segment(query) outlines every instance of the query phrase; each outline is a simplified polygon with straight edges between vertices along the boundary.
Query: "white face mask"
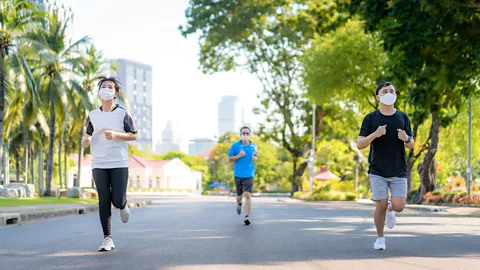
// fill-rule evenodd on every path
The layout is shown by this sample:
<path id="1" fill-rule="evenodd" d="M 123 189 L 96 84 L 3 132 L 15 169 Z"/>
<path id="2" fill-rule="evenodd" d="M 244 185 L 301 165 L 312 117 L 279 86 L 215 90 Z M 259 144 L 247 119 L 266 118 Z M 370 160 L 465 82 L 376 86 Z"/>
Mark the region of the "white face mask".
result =
<path id="1" fill-rule="evenodd" d="M 251 136 L 245 135 L 243 135 L 242 138 L 243 141 L 249 141 L 250 137 Z"/>
<path id="2" fill-rule="evenodd" d="M 380 97 L 380 102 L 386 105 L 390 106 L 394 104 L 396 100 L 396 96 L 390 93 L 388 93 Z"/>
<path id="3" fill-rule="evenodd" d="M 107 100 L 112 100 L 115 96 L 115 90 L 113 89 L 105 88 L 101 88 L 99 92 L 99 96 L 104 100 L 109 101 Z"/>

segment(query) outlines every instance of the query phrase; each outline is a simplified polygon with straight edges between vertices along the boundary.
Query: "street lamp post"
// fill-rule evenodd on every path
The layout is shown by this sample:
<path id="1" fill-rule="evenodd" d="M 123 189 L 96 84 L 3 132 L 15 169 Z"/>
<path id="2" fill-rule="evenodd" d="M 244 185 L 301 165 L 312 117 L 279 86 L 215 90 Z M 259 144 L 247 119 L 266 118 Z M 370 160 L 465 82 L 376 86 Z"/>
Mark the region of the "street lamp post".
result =
<path id="1" fill-rule="evenodd" d="M 309 159 L 308 158 L 309 171 L 309 175 L 310 191 L 312 194 L 314 189 L 313 186 L 314 180 L 315 160 L 314 155 L 315 157 L 316 136 L 315 131 L 315 117 L 316 107 L 315 103 L 313 104 L 312 105 L 312 142 Z"/>

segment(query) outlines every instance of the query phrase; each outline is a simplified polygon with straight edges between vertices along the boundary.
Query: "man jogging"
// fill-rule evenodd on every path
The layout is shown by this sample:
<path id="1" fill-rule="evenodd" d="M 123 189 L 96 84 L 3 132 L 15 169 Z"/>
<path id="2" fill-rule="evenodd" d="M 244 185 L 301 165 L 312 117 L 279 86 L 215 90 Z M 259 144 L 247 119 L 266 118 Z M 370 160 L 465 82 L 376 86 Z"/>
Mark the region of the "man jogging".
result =
<path id="1" fill-rule="evenodd" d="M 246 215 L 244 221 L 245 225 L 251 225 L 250 217 L 252 206 L 251 199 L 251 195 L 253 188 L 255 169 L 254 163 L 256 162 L 259 156 L 258 150 L 256 144 L 250 140 L 251 133 L 251 129 L 245 126 L 241 128 L 240 133 L 242 139 L 232 144 L 228 154 L 230 162 L 234 162 L 234 175 L 237 194 L 236 201 L 237 199 L 237 214 L 241 216 L 242 202 L 243 197 L 245 198 L 246 208 Z"/>
<path id="2" fill-rule="evenodd" d="M 364 149 L 370 145 L 369 161 L 370 165 L 369 170 L 372 193 L 372 200 L 376 202 L 376 208 L 374 214 L 374 220 L 378 237 L 374 245 L 374 249 L 379 250 L 386 250 L 386 245 L 384 234 L 384 229 L 385 223 L 391 230 L 396 224 L 396 217 L 394 212 L 403 212 L 406 203 L 407 191 L 407 173 L 406 148 L 412 149 L 414 145 L 413 135 L 409 117 L 403 112 L 395 108 L 394 104 L 396 100 L 396 91 L 393 85 L 388 82 L 384 82 L 377 87 L 376 92 L 376 97 L 380 102 L 380 109 L 368 114 L 363 121 L 357 143 L 358 149 Z M 388 201 L 388 190 L 390 187 L 391 202 Z"/>

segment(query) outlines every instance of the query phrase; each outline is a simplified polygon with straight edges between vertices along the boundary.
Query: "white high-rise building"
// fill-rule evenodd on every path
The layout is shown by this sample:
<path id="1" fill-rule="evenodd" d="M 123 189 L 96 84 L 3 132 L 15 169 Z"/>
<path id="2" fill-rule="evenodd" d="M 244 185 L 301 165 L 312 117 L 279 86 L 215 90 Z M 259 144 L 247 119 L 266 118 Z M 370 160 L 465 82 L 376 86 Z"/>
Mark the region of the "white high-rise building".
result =
<path id="1" fill-rule="evenodd" d="M 164 154 L 170 151 L 177 151 L 175 152 L 181 151 L 179 134 L 174 129 L 171 121 L 168 121 L 163 131 L 162 132 L 162 138 L 161 143 L 157 144 L 156 147 L 155 152 L 158 154 Z"/>
<path id="2" fill-rule="evenodd" d="M 203 156 L 204 158 L 208 158 L 210 152 L 217 143 L 218 141 L 217 139 L 203 138 L 192 139 L 189 148 L 189 155 L 194 156 Z"/>
<path id="3" fill-rule="evenodd" d="M 221 136 L 228 132 L 238 132 L 242 125 L 243 119 L 243 110 L 241 105 L 237 96 L 224 96 L 218 106 L 218 135 Z"/>
<path id="4" fill-rule="evenodd" d="M 132 116 L 139 132 L 138 138 L 134 144 L 141 149 L 152 149 L 153 141 L 152 135 L 153 131 L 152 116 L 153 112 L 152 107 L 152 67 L 149 65 L 125 59 L 117 59 L 113 61 L 116 67 L 116 72 L 114 75 L 122 84 L 121 94 L 123 94 L 124 102 L 118 102 L 125 106 Z"/>

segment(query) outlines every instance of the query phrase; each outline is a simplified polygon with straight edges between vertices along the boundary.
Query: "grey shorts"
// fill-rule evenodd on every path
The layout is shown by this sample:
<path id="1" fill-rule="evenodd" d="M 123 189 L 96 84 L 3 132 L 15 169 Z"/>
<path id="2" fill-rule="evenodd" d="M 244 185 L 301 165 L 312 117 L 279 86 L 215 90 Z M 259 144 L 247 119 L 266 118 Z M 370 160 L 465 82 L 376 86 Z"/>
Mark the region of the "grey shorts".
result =
<path id="1" fill-rule="evenodd" d="M 388 189 L 390 188 L 391 197 L 396 197 L 407 198 L 407 178 L 397 178 L 399 177 L 386 178 L 376 175 L 370 174 L 370 179 L 372 194 L 371 200 L 376 201 L 383 200 L 388 198 Z"/>
<path id="2" fill-rule="evenodd" d="M 252 178 L 243 178 L 235 177 L 235 182 L 237 194 L 237 196 L 241 196 L 244 192 L 247 192 L 252 193 L 253 189 L 254 179 Z"/>

